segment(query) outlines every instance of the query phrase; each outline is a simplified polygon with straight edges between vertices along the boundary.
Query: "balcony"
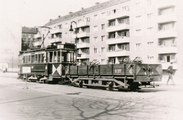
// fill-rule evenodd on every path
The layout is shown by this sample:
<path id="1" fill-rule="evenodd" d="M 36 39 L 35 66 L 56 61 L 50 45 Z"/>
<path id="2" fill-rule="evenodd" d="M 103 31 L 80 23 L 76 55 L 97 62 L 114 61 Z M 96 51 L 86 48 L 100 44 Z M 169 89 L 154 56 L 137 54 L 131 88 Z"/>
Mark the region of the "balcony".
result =
<path id="1" fill-rule="evenodd" d="M 172 29 L 173 30 L 160 30 L 158 33 L 158 38 L 164 38 L 173 37 L 177 37 L 177 35 L 176 30 Z"/>
<path id="2" fill-rule="evenodd" d="M 77 43 L 77 48 L 89 48 L 90 47 L 90 43 L 86 43 L 82 42 L 84 43 Z"/>
<path id="3" fill-rule="evenodd" d="M 116 37 L 118 38 L 107 39 L 106 43 L 108 44 L 112 44 L 125 43 L 129 43 L 130 42 L 130 38 L 128 37 Z"/>
<path id="4" fill-rule="evenodd" d="M 162 64 L 162 69 L 164 70 L 168 70 L 167 69 L 171 64 L 168 62 L 160 62 L 161 66 Z M 173 69 L 177 69 L 178 67 L 177 63 L 173 63 L 173 65 L 172 63 Z"/>
<path id="5" fill-rule="evenodd" d="M 174 0 L 159 0 L 157 6 L 158 4 L 158 8 L 162 8 L 172 6 L 176 6 L 176 1 Z"/>
<path id="6" fill-rule="evenodd" d="M 129 56 L 130 55 L 130 51 L 124 50 L 120 50 L 116 51 L 109 51 L 106 53 L 107 57 L 114 57 L 125 56 Z"/>
<path id="7" fill-rule="evenodd" d="M 77 28 L 88 26 L 89 26 L 89 22 L 86 22 L 82 21 L 84 22 L 80 22 L 77 24 Z"/>
<path id="8" fill-rule="evenodd" d="M 57 29 L 51 29 L 50 32 L 51 34 L 60 33 L 62 32 L 62 29 L 61 29 L 55 28 Z"/>
<path id="9" fill-rule="evenodd" d="M 130 13 L 128 12 L 130 11 L 122 11 L 118 12 L 114 14 L 109 15 L 107 18 L 107 20 L 109 20 L 123 17 L 128 17 Z"/>
<path id="10" fill-rule="evenodd" d="M 88 32 L 79 32 L 78 34 L 77 32 L 77 37 L 80 38 L 85 37 L 89 37 L 90 35 L 90 33 Z"/>
<path id="11" fill-rule="evenodd" d="M 62 40 L 62 38 L 52 38 L 51 40 L 50 38 L 50 43 L 57 42 L 63 41 Z"/>
<path id="12" fill-rule="evenodd" d="M 173 53 L 177 53 L 178 51 L 176 47 L 174 46 L 160 46 L 158 49 L 158 53 L 161 54 L 166 54 Z"/>
<path id="13" fill-rule="evenodd" d="M 81 54 L 77 56 L 77 59 L 85 59 L 89 58 L 89 54 L 85 53 L 78 53 Z"/>
<path id="14" fill-rule="evenodd" d="M 108 32 L 111 32 L 116 31 L 129 29 L 130 28 L 129 24 L 117 24 L 114 26 L 107 26 L 109 27 L 105 30 Z"/>
<path id="15" fill-rule="evenodd" d="M 161 15 L 159 16 L 157 22 L 159 23 L 172 22 L 177 21 L 177 16 L 176 18 L 175 14 L 171 13 L 173 14 Z"/>

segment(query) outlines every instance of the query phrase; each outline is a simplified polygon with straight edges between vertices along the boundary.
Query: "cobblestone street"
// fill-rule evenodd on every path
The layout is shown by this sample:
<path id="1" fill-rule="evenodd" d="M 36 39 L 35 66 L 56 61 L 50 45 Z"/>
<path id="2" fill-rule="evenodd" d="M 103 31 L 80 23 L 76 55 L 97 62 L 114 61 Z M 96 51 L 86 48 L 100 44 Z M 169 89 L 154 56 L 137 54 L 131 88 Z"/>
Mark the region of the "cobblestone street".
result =
<path id="1" fill-rule="evenodd" d="M 183 116 L 182 112 L 183 108 L 182 86 L 178 85 L 169 85 L 167 86 L 163 84 L 155 88 L 144 88 L 137 92 L 132 92 L 124 91 L 120 92 L 116 91 L 109 91 L 97 89 L 93 89 L 79 88 L 70 86 L 58 85 L 43 84 L 35 83 L 28 83 L 28 89 L 25 88 L 25 82 L 19 79 L 16 79 L 16 74 L 5 73 L 7 74 L 1 74 L 0 81 L 1 79 L 0 88 L 0 118 L 3 120 L 61 120 L 59 119 L 66 120 L 123 120 L 121 119 L 130 120 L 181 120 Z"/>

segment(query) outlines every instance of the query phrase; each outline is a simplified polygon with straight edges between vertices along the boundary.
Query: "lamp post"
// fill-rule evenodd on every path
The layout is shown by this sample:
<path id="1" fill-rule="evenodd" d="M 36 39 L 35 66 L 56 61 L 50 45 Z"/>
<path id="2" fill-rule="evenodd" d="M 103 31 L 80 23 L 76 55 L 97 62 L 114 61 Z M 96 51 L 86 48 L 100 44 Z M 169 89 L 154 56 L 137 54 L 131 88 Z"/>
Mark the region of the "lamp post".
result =
<path id="1" fill-rule="evenodd" d="M 76 45 L 77 43 L 77 38 L 78 40 L 77 36 L 77 32 L 78 33 L 76 29 L 77 27 L 77 22 L 75 21 L 71 21 L 70 29 L 69 30 L 70 32 L 74 32 L 76 36 L 75 39 L 74 44 L 75 42 L 76 48 L 77 51 L 77 45 Z M 75 26 L 75 31 L 73 28 L 73 23 L 74 23 L 76 27 Z M 81 55 L 77 53 L 76 56 L 76 60 L 78 56 L 79 55 Z"/>
<path id="2" fill-rule="evenodd" d="M 76 44 L 77 38 L 77 29 L 76 31 L 77 26 L 77 22 L 75 21 L 71 21 L 70 29 L 69 30 L 70 32 L 74 32 L 76 36 L 75 39 L 74 43 Z M 73 29 L 73 25 L 72 24 L 74 23 L 76 27 L 75 26 L 75 30 Z"/>

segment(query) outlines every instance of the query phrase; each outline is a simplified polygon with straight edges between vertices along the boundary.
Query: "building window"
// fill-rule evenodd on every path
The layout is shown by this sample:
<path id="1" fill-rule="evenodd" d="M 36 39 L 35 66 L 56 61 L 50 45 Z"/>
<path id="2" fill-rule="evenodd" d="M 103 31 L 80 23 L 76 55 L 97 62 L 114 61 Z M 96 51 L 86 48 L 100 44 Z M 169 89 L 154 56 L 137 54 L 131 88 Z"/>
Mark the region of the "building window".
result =
<path id="1" fill-rule="evenodd" d="M 117 45 L 119 50 L 124 51 L 122 50 L 129 51 L 129 44 L 119 44 Z"/>
<path id="2" fill-rule="evenodd" d="M 98 39 L 97 41 L 98 37 L 94 37 L 94 42 L 98 42 Z"/>
<path id="3" fill-rule="evenodd" d="M 148 20 L 151 20 L 152 18 L 152 13 L 148 13 L 147 16 Z"/>
<path id="4" fill-rule="evenodd" d="M 166 15 L 170 14 L 174 12 L 174 7 L 172 6 L 170 7 L 168 7 L 159 9 L 159 13 L 157 14 L 162 15 Z"/>
<path id="5" fill-rule="evenodd" d="M 107 11 L 107 16 L 108 16 L 112 13 L 110 11 Z"/>
<path id="6" fill-rule="evenodd" d="M 136 23 L 143 22 L 141 20 L 142 16 L 141 15 L 137 15 L 139 16 L 136 16 Z"/>
<path id="7" fill-rule="evenodd" d="M 62 33 L 58 33 L 56 34 L 55 34 L 57 38 L 62 38 Z"/>
<path id="8" fill-rule="evenodd" d="M 141 43 L 136 43 L 136 47 L 139 48 L 141 45 Z"/>
<path id="9" fill-rule="evenodd" d="M 109 20 L 108 26 L 110 27 L 111 26 L 115 26 L 115 20 Z"/>
<path id="10" fill-rule="evenodd" d="M 93 28 L 94 31 L 98 31 L 98 26 L 96 24 Z"/>
<path id="11" fill-rule="evenodd" d="M 165 63 L 176 62 L 176 54 L 162 54 L 158 56 L 160 57 L 159 58 L 160 62 Z"/>
<path id="12" fill-rule="evenodd" d="M 54 34 L 51 34 L 51 38 L 53 39 L 54 38 Z"/>
<path id="13" fill-rule="evenodd" d="M 147 56 L 148 60 L 153 60 L 154 58 L 154 56 Z"/>
<path id="14" fill-rule="evenodd" d="M 106 36 L 101 36 L 101 41 L 104 41 L 105 37 Z"/>
<path id="15" fill-rule="evenodd" d="M 114 15 L 115 14 L 117 10 L 115 8 L 113 11 Z"/>
<path id="16" fill-rule="evenodd" d="M 159 39 L 159 46 L 162 47 L 176 47 L 175 38 L 167 38 L 163 39 Z"/>
<path id="17" fill-rule="evenodd" d="M 115 64 L 116 59 L 114 58 L 116 57 L 112 57 L 110 58 L 109 59 L 109 64 Z"/>
<path id="18" fill-rule="evenodd" d="M 117 33 L 117 37 L 119 38 L 123 37 L 121 38 L 125 37 L 129 37 L 130 35 L 129 31 L 127 30 L 123 31 L 118 31 Z"/>
<path id="19" fill-rule="evenodd" d="M 115 45 L 109 45 L 109 52 L 115 51 Z"/>
<path id="20" fill-rule="evenodd" d="M 101 59 L 101 60 L 102 65 L 105 61 L 105 59 Z"/>
<path id="21" fill-rule="evenodd" d="M 81 42 L 84 43 L 90 43 L 90 41 L 88 37 L 86 38 L 81 38 Z"/>
<path id="22" fill-rule="evenodd" d="M 121 18 L 117 19 L 119 24 L 129 24 L 129 17 L 125 18 Z"/>
<path id="23" fill-rule="evenodd" d="M 136 36 L 141 36 L 142 32 L 142 30 L 140 29 L 136 29 Z"/>
<path id="24" fill-rule="evenodd" d="M 82 30 L 80 31 L 88 33 L 90 32 L 90 27 L 84 27 L 80 29 Z M 79 28 L 77 31 L 79 32 Z"/>
<path id="25" fill-rule="evenodd" d="M 94 53 L 97 53 L 97 48 L 94 48 Z"/>
<path id="26" fill-rule="evenodd" d="M 105 24 L 101 24 L 101 29 L 104 30 L 105 28 Z"/>
<path id="27" fill-rule="evenodd" d="M 115 32 L 111 32 L 110 34 L 109 32 L 108 38 L 111 39 L 116 37 L 116 36 Z"/>
<path id="28" fill-rule="evenodd" d="M 84 48 L 80 50 L 82 51 L 78 53 L 80 54 L 84 53 L 85 54 L 89 54 L 89 49 L 88 48 Z"/>
<path id="29" fill-rule="evenodd" d="M 101 53 L 104 53 L 105 51 L 105 47 L 101 47 Z"/>
<path id="30" fill-rule="evenodd" d="M 58 28 L 61 29 L 62 29 L 62 24 L 58 25 Z"/>
<path id="31" fill-rule="evenodd" d="M 90 22 L 90 17 L 87 17 L 86 20 L 86 22 Z"/>
<path id="32" fill-rule="evenodd" d="M 129 11 L 129 9 L 130 11 L 129 6 L 123 6 L 122 8 L 122 12 Z"/>
<path id="33" fill-rule="evenodd" d="M 159 30 L 162 31 L 170 30 L 174 28 L 174 22 L 171 22 L 167 23 L 163 23 L 159 24 Z"/>
<path id="34" fill-rule="evenodd" d="M 146 43 L 149 45 L 153 45 L 155 43 L 152 41 Z"/>

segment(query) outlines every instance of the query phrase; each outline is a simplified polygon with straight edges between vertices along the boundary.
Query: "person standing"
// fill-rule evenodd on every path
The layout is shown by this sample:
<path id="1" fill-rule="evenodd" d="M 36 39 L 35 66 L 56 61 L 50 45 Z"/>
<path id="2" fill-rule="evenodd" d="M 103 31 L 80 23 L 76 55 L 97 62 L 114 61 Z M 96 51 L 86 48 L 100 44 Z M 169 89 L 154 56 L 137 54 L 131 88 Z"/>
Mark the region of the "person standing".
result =
<path id="1" fill-rule="evenodd" d="M 173 76 L 174 70 L 173 69 L 172 62 L 171 64 L 168 68 L 167 70 L 168 72 L 168 76 L 167 85 L 168 85 L 170 80 L 171 80 L 174 86 Z"/>

